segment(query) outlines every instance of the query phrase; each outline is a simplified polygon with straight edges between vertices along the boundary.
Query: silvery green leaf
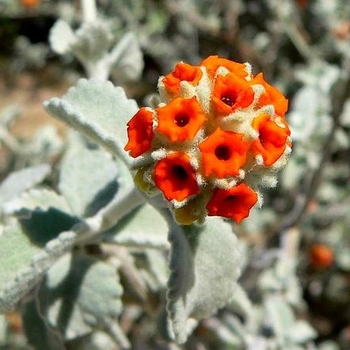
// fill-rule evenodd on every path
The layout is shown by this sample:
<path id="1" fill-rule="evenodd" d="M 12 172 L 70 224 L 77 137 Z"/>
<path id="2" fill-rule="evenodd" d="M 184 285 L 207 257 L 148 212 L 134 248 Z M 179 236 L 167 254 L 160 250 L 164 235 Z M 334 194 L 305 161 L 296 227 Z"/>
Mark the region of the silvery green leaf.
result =
<path id="1" fill-rule="evenodd" d="M 39 299 L 41 312 L 51 326 L 57 329 L 64 335 L 65 339 L 70 340 L 90 333 L 94 330 L 100 329 L 109 331 L 115 323 L 122 310 L 122 306 L 120 298 L 122 294 L 122 289 L 115 268 L 100 261 L 94 258 L 77 254 L 66 254 L 52 266 L 46 275 L 39 291 Z"/>
<path id="2" fill-rule="evenodd" d="M 44 180 L 50 173 L 51 169 L 47 163 L 23 169 L 12 173 L 1 183 L 0 188 L 0 205 L 2 205 L 6 202 L 14 198 L 23 192 L 38 184 Z"/>
<path id="3" fill-rule="evenodd" d="M 59 178 L 59 190 L 67 200 L 73 213 L 79 216 L 87 217 L 95 214 L 99 209 L 107 204 L 114 196 L 118 188 L 117 178 L 118 172 L 117 164 L 113 159 L 110 154 L 102 150 L 96 149 L 92 150 L 82 146 L 73 146 L 68 149 L 61 163 Z"/>
<path id="4" fill-rule="evenodd" d="M 27 214 L 37 209 L 43 211 L 47 211 L 51 208 L 56 208 L 70 214 L 71 211 L 67 202 L 66 199 L 55 192 L 51 190 L 43 189 L 32 189 L 24 193 L 15 199 L 10 201 L 4 205 L 4 212 L 9 215 L 16 215 Z"/>
<path id="5" fill-rule="evenodd" d="M 96 61 L 106 55 L 111 44 L 113 39 L 113 36 L 111 30 L 105 22 L 97 21 L 84 22 L 79 29 L 75 32 L 76 37 L 76 41 L 72 45 L 72 50 L 81 61 Z"/>
<path id="6" fill-rule="evenodd" d="M 322 342 L 318 345 L 318 349 L 316 350 L 340 350 L 340 348 L 338 344 L 334 341 L 330 340 Z"/>
<path id="7" fill-rule="evenodd" d="M 43 246 L 49 241 L 57 237 L 62 232 L 70 230 L 80 219 L 72 215 L 71 210 L 64 198 L 51 190 L 41 189 L 40 190 L 34 189 L 23 194 L 19 197 L 8 203 L 4 206 L 4 209 L 7 214 L 14 214 L 18 216 L 23 233 L 29 237 L 31 242 L 39 246 Z"/>
<path id="8" fill-rule="evenodd" d="M 288 333 L 295 324 L 295 317 L 291 308 L 279 295 L 270 295 L 265 299 L 264 304 L 266 312 L 266 319 L 271 325 L 273 332 L 275 335 L 281 348 L 284 348 L 288 339 Z"/>
<path id="9" fill-rule="evenodd" d="M 124 35 L 118 43 L 113 49 L 109 55 L 109 59 L 113 65 L 112 76 L 115 81 L 120 82 L 135 81 L 139 79 L 141 74 L 144 67 L 143 55 L 140 47 L 139 43 L 135 34 L 130 32 Z"/>
<path id="10" fill-rule="evenodd" d="M 225 317 L 224 320 L 217 318 L 210 318 L 205 322 L 205 326 L 213 332 L 218 337 L 221 342 L 225 344 L 225 348 L 230 349 L 246 349 L 245 345 L 246 345 L 247 332 L 245 331 L 244 327 L 237 317 L 229 314 L 229 317 Z"/>
<path id="11" fill-rule="evenodd" d="M 237 286 L 233 296 L 232 300 L 228 306 L 231 309 L 247 318 L 248 318 L 252 315 L 253 311 L 253 306 L 246 292 L 240 284 L 237 284 Z"/>
<path id="12" fill-rule="evenodd" d="M 166 286 L 167 281 L 169 273 L 168 269 L 167 260 L 163 252 L 155 249 L 146 249 L 145 252 L 148 264 L 148 270 L 150 274 L 154 278 L 156 287 L 155 289 L 162 288 Z"/>
<path id="13" fill-rule="evenodd" d="M 3 233 L 0 236 L 0 313 L 6 312 L 14 308 L 21 299 L 32 290 L 32 289 L 39 281 L 48 268 L 62 255 L 67 251 L 71 249 L 75 241 L 75 234 L 72 232 L 62 232 L 56 239 L 52 240 L 45 245 L 41 247 L 32 243 L 23 231 L 19 225 L 13 225 L 5 228 Z"/>
<path id="14" fill-rule="evenodd" d="M 289 342 L 290 341 L 295 344 L 304 344 L 316 338 L 317 334 L 314 328 L 312 328 L 310 324 L 303 320 L 298 320 L 300 321 L 295 322 L 293 326 L 287 330 Z"/>
<path id="15" fill-rule="evenodd" d="M 147 248 L 145 247 L 154 248 L 168 248 L 169 244 L 167 240 L 168 226 L 164 219 L 155 208 L 148 204 L 146 204 L 137 208 L 125 217 L 114 227 L 105 234 L 104 239 L 105 241 L 122 245 Z"/>
<path id="16" fill-rule="evenodd" d="M 76 39 L 75 35 L 69 24 L 63 20 L 60 19 L 55 22 L 54 26 L 50 29 L 49 39 L 50 45 L 53 50 L 54 51 L 59 54 L 65 54 L 70 53 L 72 45 L 75 43 Z"/>
<path id="17" fill-rule="evenodd" d="M 239 255 L 236 237 L 232 231 L 230 224 L 219 218 L 209 218 L 204 226 L 194 225 L 181 227 L 175 225 L 168 236 L 171 243 L 170 268 L 170 276 L 168 284 L 167 307 L 172 328 L 176 341 L 180 343 L 186 341 L 188 334 L 188 320 L 193 319 L 199 320 L 207 317 L 230 302 L 234 294 L 240 272 Z"/>
<path id="18" fill-rule="evenodd" d="M 31 300 L 23 305 L 21 314 L 22 318 L 23 327 L 28 343 L 36 350 L 65 350 L 64 340 L 61 335 L 55 332 L 48 327 L 45 323 L 40 314 L 35 300 Z"/>
<path id="19" fill-rule="evenodd" d="M 93 79 L 89 80 L 81 79 L 76 86 L 70 89 L 66 95 L 61 98 L 53 98 L 48 101 L 44 102 L 44 106 L 49 113 L 73 127 L 87 136 L 91 137 L 94 141 L 106 147 L 115 154 L 121 156 L 126 162 L 131 162 L 131 157 L 124 151 L 124 147 L 127 142 L 126 122 L 135 114 L 138 108 L 136 102 L 127 98 L 123 89 L 115 86 L 109 82 L 104 82 Z"/>
<path id="20" fill-rule="evenodd" d="M 350 99 L 347 99 L 345 104 L 344 107 L 342 115 L 341 113 L 340 121 L 342 125 L 346 127 L 350 127 Z"/>

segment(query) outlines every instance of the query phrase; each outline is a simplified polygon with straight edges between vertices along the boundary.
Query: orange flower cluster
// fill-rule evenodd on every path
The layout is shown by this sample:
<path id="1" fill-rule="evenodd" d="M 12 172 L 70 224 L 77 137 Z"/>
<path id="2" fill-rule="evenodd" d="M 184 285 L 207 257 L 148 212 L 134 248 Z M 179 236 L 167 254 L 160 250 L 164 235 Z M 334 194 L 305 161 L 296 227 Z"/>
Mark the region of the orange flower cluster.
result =
<path id="1" fill-rule="evenodd" d="M 239 223 L 248 216 L 251 209 L 259 200 L 259 185 L 276 186 L 276 171 L 285 166 L 291 151 L 290 131 L 284 117 L 289 103 L 281 92 L 267 83 L 261 73 L 253 76 L 250 65 L 238 63 L 216 56 L 210 56 L 197 66 L 190 65 L 182 62 L 177 64 L 173 72 L 160 78 L 158 84 L 161 102 L 153 108 L 142 107 L 128 123 L 128 142 L 125 147 L 131 156 L 142 160 L 142 166 L 137 170 L 135 181 L 142 190 L 152 194 L 161 191 L 173 210 L 175 219 L 181 224 L 190 224 L 196 221 L 203 222 L 206 216 L 220 216 L 231 219 Z"/>

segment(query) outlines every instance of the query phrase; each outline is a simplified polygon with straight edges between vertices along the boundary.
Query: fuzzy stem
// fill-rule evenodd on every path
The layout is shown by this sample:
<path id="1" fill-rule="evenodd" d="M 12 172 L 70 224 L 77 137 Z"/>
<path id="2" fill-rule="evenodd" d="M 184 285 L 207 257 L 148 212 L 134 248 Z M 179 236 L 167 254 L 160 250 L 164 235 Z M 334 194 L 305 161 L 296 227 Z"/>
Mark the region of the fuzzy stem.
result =
<path id="1" fill-rule="evenodd" d="M 109 229 L 118 223 L 121 218 L 122 218 L 135 208 L 145 202 L 145 197 L 141 195 L 139 190 L 136 188 L 133 189 L 120 198 L 118 195 L 105 207 L 100 210 L 95 216 L 87 219 L 83 222 L 76 225 L 73 230 L 80 234 L 76 242 L 79 244 L 84 244 L 87 242 L 95 240 L 101 233 Z"/>
<path id="2" fill-rule="evenodd" d="M 97 13 L 96 2 L 95 0 L 81 0 L 82 13 L 84 22 L 91 22 L 95 21 L 97 17 Z"/>

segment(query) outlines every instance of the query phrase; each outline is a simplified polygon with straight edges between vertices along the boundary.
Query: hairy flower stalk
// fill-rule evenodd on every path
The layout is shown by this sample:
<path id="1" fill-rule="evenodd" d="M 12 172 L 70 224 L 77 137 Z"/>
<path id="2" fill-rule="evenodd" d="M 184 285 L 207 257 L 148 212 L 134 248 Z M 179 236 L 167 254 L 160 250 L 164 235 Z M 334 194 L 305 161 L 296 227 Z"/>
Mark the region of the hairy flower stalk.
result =
<path id="1" fill-rule="evenodd" d="M 143 166 L 136 171 L 135 181 L 142 190 L 151 194 L 162 192 L 174 214 L 175 220 L 181 224 L 190 224 L 196 221 L 203 222 L 206 216 L 220 216 L 231 219 L 238 223 L 248 216 L 252 206 L 262 202 L 259 187 L 276 185 L 276 172 L 286 165 L 292 146 L 289 127 L 284 117 L 289 103 L 281 92 L 267 83 L 261 73 L 253 76 L 249 63 L 240 64 L 217 56 L 210 56 L 198 66 L 193 66 L 186 63 L 178 63 L 173 72 L 165 76 L 160 77 L 158 85 L 161 102 L 155 109 L 142 107 L 128 123 L 128 142 L 125 147 L 132 157 L 144 158 Z"/>

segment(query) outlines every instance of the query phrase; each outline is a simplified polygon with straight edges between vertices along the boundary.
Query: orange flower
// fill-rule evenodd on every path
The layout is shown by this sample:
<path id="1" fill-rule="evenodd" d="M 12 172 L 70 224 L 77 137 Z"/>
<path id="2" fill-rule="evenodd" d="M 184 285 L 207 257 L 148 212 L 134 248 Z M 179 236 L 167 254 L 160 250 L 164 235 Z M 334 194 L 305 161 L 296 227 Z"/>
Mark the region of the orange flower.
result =
<path id="1" fill-rule="evenodd" d="M 124 148 L 126 151 L 130 151 L 131 157 L 137 157 L 148 151 L 151 147 L 152 141 L 154 136 L 152 127 L 153 121 L 153 112 L 145 108 L 141 108 L 133 117 L 127 124 L 128 128 L 127 131 L 129 140 Z"/>
<path id="2" fill-rule="evenodd" d="M 243 140 L 243 134 L 227 131 L 217 128 L 209 137 L 199 144 L 200 152 L 201 150 L 204 175 L 208 177 L 213 174 L 220 178 L 228 176 L 235 176 L 239 175 L 239 170 L 246 162 L 247 151 L 249 144 L 248 142 Z"/>
<path id="3" fill-rule="evenodd" d="M 175 152 L 157 162 L 154 172 L 154 180 L 155 184 L 163 193 L 166 199 L 169 201 L 173 200 L 182 201 L 188 197 L 199 193 L 199 188 L 196 181 L 195 172 L 190 163 L 189 155 L 179 152 Z"/>
<path id="4" fill-rule="evenodd" d="M 256 193 L 249 187 L 242 183 L 238 185 L 229 189 L 230 190 L 216 189 L 213 195 L 206 207 L 208 211 L 208 216 L 220 216 L 228 218 L 235 220 L 238 225 L 242 220 L 248 216 L 251 209 L 257 201 L 258 197 Z"/>
<path id="5" fill-rule="evenodd" d="M 245 79 L 231 73 L 224 76 L 220 75 L 217 77 L 214 86 L 212 98 L 212 101 L 216 110 L 220 114 L 228 114 L 233 112 L 239 108 L 246 108 L 253 102 L 254 98 L 254 92 L 247 81 Z"/>
<path id="6" fill-rule="evenodd" d="M 212 55 L 202 61 L 201 64 L 202 66 L 206 67 L 208 74 L 212 77 L 214 77 L 216 72 L 219 67 L 224 67 L 237 76 L 244 78 L 248 76 L 245 65 L 241 63 L 234 62 L 224 58 L 220 58 L 216 55 Z"/>
<path id="7" fill-rule="evenodd" d="M 178 97 L 171 101 L 170 103 L 163 107 L 155 108 L 158 116 L 158 122 L 157 131 L 161 134 L 165 135 L 173 142 L 179 141 L 182 142 L 192 140 L 203 124 L 206 119 L 205 115 L 200 106 L 196 98 L 186 99 Z"/>
<path id="8" fill-rule="evenodd" d="M 200 68 L 196 66 L 192 66 L 192 65 L 181 62 L 175 66 L 174 71 L 164 77 L 162 81 L 168 91 L 173 94 L 178 94 L 180 91 L 180 81 L 187 81 L 193 85 L 197 85 L 202 76 L 202 72 Z"/>
<path id="9" fill-rule="evenodd" d="M 332 249 L 328 246 L 324 244 L 319 243 L 317 244 L 313 244 L 310 249 L 310 261 L 313 266 L 317 268 L 326 268 L 332 265 L 334 258 L 334 254 Z"/>
<path id="10" fill-rule="evenodd" d="M 265 88 L 265 92 L 261 96 L 258 103 L 260 107 L 270 104 L 274 106 L 276 114 L 283 117 L 288 109 L 288 101 L 280 91 L 269 84 L 264 80 L 263 73 L 260 73 L 249 83 L 253 85 L 256 84 L 261 84 Z"/>
<path id="11" fill-rule="evenodd" d="M 270 116 L 266 114 L 262 114 L 254 119 L 252 125 L 255 130 L 259 133 L 258 139 L 253 142 L 251 148 L 253 155 L 261 154 L 263 158 L 265 166 L 270 166 L 283 154 L 286 147 L 287 138 L 290 134 L 290 131 L 286 123 L 282 118 L 281 121 L 284 125 L 284 127 L 279 126 L 274 121 L 270 119 Z"/>
<path id="12" fill-rule="evenodd" d="M 40 0 L 20 0 L 20 2 L 22 6 L 27 8 L 31 8 L 35 7 L 40 4 Z"/>

